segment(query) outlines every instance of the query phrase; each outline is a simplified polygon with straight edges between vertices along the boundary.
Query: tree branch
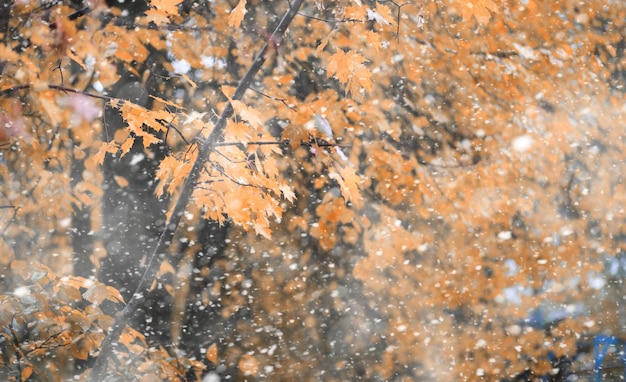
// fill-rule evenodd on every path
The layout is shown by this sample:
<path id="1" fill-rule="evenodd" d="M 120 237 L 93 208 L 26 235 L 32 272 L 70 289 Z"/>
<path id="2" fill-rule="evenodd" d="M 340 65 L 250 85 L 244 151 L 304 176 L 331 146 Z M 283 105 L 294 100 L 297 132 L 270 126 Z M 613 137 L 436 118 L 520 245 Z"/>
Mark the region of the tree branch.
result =
<path id="1" fill-rule="evenodd" d="M 223 139 L 223 134 L 228 120 L 234 113 L 233 106 L 229 103 L 224 110 L 215 125 L 210 135 L 203 142 L 198 155 L 176 201 L 173 211 L 147 264 L 146 269 L 138 286 L 133 296 L 122 311 L 117 314 L 114 322 L 107 336 L 102 343 L 101 352 L 94 365 L 88 380 L 92 382 L 104 380 L 106 374 L 108 360 L 112 353 L 112 345 L 117 342 L 129 319 L 135 315 L 145 297 L 149 293 L 150 287 L 157 274 L 160 265 L 164 259 L 175 232 L 186 207 L 189 202 L 201 172 L 218 142 Z M 240 100 L 251 84 L 255 76 L 265 62 L 265 57 L 270 42 L 280 40 L 301 6 L 304 0 L 295 0 L 283 17 L 256 57 L 253 63 L 239 83 L 231 99 Z"/>

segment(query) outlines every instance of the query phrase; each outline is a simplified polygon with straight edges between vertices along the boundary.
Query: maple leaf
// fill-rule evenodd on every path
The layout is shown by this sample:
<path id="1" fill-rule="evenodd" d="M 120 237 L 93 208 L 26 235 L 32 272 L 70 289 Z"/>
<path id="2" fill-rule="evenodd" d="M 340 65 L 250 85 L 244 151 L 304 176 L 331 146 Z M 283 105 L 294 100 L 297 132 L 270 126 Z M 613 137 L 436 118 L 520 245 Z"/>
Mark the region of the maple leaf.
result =
<path id="1" fill-rule="evenodd" d="M 296 196 L 292 189 L 289 186 L 285 185 L 280 185 L 279 188 L 283 195 L 285 199 L 286 199 L 290 202 L 293 202 L 296 198 Z"/>
<path id="2" fill-rule="evenodd" d="M 376 21 L 379 25 L 392 25 L 396 22 L 394 18 L 391 14 L 390 8 L 382 4 L 378 3 L 376 5 L 376 10 L 368 8 L 366 12 L 368 20 L 372 20 Z"/>
<path id="3" fill-rule="evenodd" d="M 251 140 L 253 133 L 249 126 L 240 121 L 236 122 L 229 120 L 227 123 L 227 129 L 225 129 L 225 140 L 229 141 L 238 142 L 245 144 Z"/>
<path id="4" fill-rule="evenodd" d="M 96 162 L 99 166 L 103 164 L 106 153 L 116 154 L 119 149 L 119 146 L 114 142 L 103 142 L 100 144 L 99 151 L 95 154 L 94 158 Z"/>
<path id="5" fill-rule="evenodd" d="M 361 181 L 360 177 L 356 173 L 354 169 L 350 166 L 340 167 L 342 166 L 337 166 L 330 169 L 329 173 L 329 177 L 334 180 L 339 184 L 343 197 L 346 202 L 352 202 L 354 206 L 358 208 L 362 206 L 362 197 L 359 190 L 359 185 Z"/>
<path id="6" fill-rule="evenodd" d="M 229 16 L 228 21 L 229 26 L 236 28 L 238 28 L 243 20 L 244 17 L 247 11 L 245 7 L 246 7 L 247 0 L 240 0 L 236 7 L 232 10 Z"/>
<path id="7" fill-rule="evenodd" d="M 120 147 L 121 152 L 121 156 L 123 156 L 127 154 L 129 152 L 133 145 L 135 141 L 135 139 L 134 137 L 130 137 L 125 140 L 125 141 Z"/>
<path id="8" fill-rule="evenodd" d="M 352 51 L 346 53 L 339 49 L 335 54 L 330 57 L 326 68 L 328 77 L 335 76 L 342 84 L 347 85 L 346 93 L 350 93 L 355 97 L 360 97 L 360 92 L 361 88 L 371 92 L 373 85 L 371 79 L 371 72 L 362 64 L 367 61 L 362 55 Z"/>
<path id="9" fill-rule="evenodd" d="M 258 128 L 262 128 L 264 126 L 262 114 L 254 109 L 249 107 L 244 103 L 240 101 L 236 100 L 230 100 L 231 103 L 236 113 L 243 119 L 249 122 L 252 127 Z"/>

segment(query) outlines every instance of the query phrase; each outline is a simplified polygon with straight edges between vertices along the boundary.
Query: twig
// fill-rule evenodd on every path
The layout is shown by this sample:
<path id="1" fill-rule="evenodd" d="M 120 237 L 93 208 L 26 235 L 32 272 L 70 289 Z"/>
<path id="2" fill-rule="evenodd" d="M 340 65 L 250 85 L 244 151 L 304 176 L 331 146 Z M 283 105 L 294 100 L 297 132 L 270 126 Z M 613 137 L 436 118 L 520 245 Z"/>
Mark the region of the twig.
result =
<path id="1" fill-rule="evenodd" d="M 57 85 L 46 85 L 49 89 L 61 91 L 65 93 L 70 93 L 81 94 L 93 98 L 109 101 L 114 99 L 114 97 L 105 96 L 92 93 L 75 89 Z M 0 91 L 0 97 L 7 97 L 11 94 L 20 90 L 30 89 L 32 85 L 17 85 Z"/>
<path id="2" fill-rule="evenodd" d="M 298 15 L 307 18 L 311 19 L 328 23 L 334 23 L 353 22 L 362 22 L 361 20 L 355 19 L 327 19 L 301 13 L 298 13 Z"/>
<path id="3" fill-rule="evenodd" d="M 219 142 L 214 144 L 215 147 L 234 146 L 257 145 L 261 146 L 264 145 L 286 145 L 290 142 L 288 138 L 287 140 L 275 141 L 263 141 L 241 142 Z M 313 144 L 320 147 L 331 147 L 348 148 L 352 145 L 341 145 L 334 143 L 320 142 L 310 143 L 302 141 L 301 146 L 309 146 Z"/>
<path id="4" fill-rule="evenodd" d="M 280 98 L 268 95 L 252 87 L 249 89 L 267 98 L 280 102 L 292 110 L 297 112 L 297 108 L 295 106 L 291 106 L 288 104 L 287 103 L 285 98 Z"/>
<path id="5" fill-rule="evenodd" d="M 227 122 L 234 112 L 232 104 L 228 103 L 207 139 L 203 142 L 196 159 L 183 185 L 170 216 L 149 259 L 144 273 L 135 292 L 123 310 L 117 314 L 109 332 L 102 343 L 100 356 L 96 360 L 88 380 L 92 382 L 104 380 L 106 376 L 108 360 L 113 353 L 112 347 L 119 339 L 127 323 L 138 311 L 144 298 L 149 292 L 152 283 L 166 254 L 185 209 L 190 200 L 201 172 L 215 148 L 216 143 L 223 139 L 222 135 L 226 127 Z M 295 0 L 283 17 L 275 30 L 259 52 L 251 66 L 239 83 L 231 99 L 240 100 L 252 82 L 255 76 L 264 63 L 270 41 L 281 39 L 287 28 L 297 13 L 304 0 Z"/>

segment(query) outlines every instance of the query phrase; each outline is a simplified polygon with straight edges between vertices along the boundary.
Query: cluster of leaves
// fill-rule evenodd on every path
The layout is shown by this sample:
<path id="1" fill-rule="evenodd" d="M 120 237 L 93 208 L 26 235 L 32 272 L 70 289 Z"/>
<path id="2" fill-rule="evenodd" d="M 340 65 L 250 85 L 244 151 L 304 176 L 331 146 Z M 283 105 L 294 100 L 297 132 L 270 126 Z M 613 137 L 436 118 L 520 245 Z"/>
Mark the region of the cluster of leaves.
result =
<path id="1" fill-rule="evenodd" d="M 620 162 L 626 143 L 618 125 L 624 122 L 623 100 L 624 6 L 592 1 L 583 9 L 575 0 L 553 3 L 478 0 L 409 3 L 317 2 L 305 5 L 290 27 L 289 38 L 279 42 L 263 27 L 273 25 L 287 4 L 242 0 L 237 3 L 212 2 L 208 10 L 168 1 L 155 1 L 126 28 L 123 13 L 94 4 L 89 16 L 74 21 L 69 5 L 16 4 L 1 46 L 1 93 L 0 140 L 8 143 L 0 169 L 3 185 L 1 204 L 19 207 L 0 211 L 15 220 L 3 232 L 1 265 L 17 274 L 38 257 L 59 274 L 71 275 L 71 236 L 66 234 L 75 211 L 90 208 L 92 229 L 98 232 L 101 185 L 98 163 L 162 145 L 170 150 L 155 174 L 157 196 L 177 196 L 214 124 L 213 116 L 230 104 L 235 110 L 199 177 L 185 219 L 180 241 L 202 240 L 192 230 L 198 218 L 235 223 L 226 253 L 206 269 L 193 269 L 190 276 L 208 279 L 206 289 L 197 298 L 202 306 L 220 305 L 220 318 L 234 322 L 221 338 L 204 339 L 199 349 L 211 368 L 236 369 L 233 375 L 281 378 L 296 375 L 311 379 L 398 378 L 465 379 L 553 373 L 550 357 L 574 357 L 578 342 L 599 329 L 621 334 L 615 299 L 593 299 L 604 292 L 593 284 L 606 260 L 624 251 L 625 195 Z M 56 372 L 45 353 L 61 348 L 54 367 L 94 356 L 111 319 L 98 310 L 101 299 L 117 299 L 115 291 L 89 280 L 71 276 L 57 278 L 50 269 L 37 265 L 18 294 L 3 296 L 2 321 L 10 329 L 3 337 L 12 355 L 3 361 L 14 378 Z M 121 99 L 59 91 L 59 85 L 88 90 L 109 89 L 117 80 L 120 69 L 148 81 L 135 67 L 158 51 L 167 53 L 161 63 L 168 72 L 169 99 L 155 98 L 150 109 Z M 122 335 L 119 362 L 134 362 L 142 375 L 173 379 L 201 365 L 146 345 L 141 334 L 129 328 Z M 241 78 L 265 43 L 271 47 L 265 69 L 253 84 L 257 97 L 234 101 L 231 85 Z M 120 111 L 126 127 L 100 143 L 99 97 Z M 575 311 L 549 329 L 529 323 L 529 315 L 556 304 Z M 5 280 L 5 293 L 24 281 Z M 96 244 L 93 259 L 103 255 Z M 273 241 L 246 234 L 250 230 Z M 115 179 L 122 188 L 128 179 Z"/>
<path id="2" fill-rule="evenodd" d="M 102 306 L 107 303 L 117 305 L 125 303 L 122 297 L 114 288 L 93 280 L 72 276 L 57 277 L 48 267 L 36 263 L 16 260 L 11 263 L 10 269 L 15 276 L 21 278 L 20 287 L 10 294 L 4 294 L 0 302 L 0 322 L 4 329 L 1 335 L 2 358 L 0 358 L 0 374 L 4 380 L 28 380 L 32 375 L 44 380 L 59 381 L 72 374 L 79 375 L 87 371 L 89 362 L 99 355 L 101 344 L 114 319 L 103 312 Z M 117 362 L 136 369 L 145 379 L 176 380 L 190 370 L 195 370 L 198 375 L 205 366 L 183 357 L 173 357 L 163 348 L 152 348 L 147 344 L 143 335 L 129 326 L 121 336 L 117 348 L 120 356 Z M 117 380 L 130 378 L 122 370 L 118 370 Z"/>
<path id="3" fill-rule="evenodd" d="M 4 328 L 1 336 L 2 356 L 0 360 L 0 374 L 6 380 L 28 380 L 32 374 L 46 380 L 58 380 L 72 370 L 73 363 L 87 360 L 97 355 L 101 342 L 113 319 L 101 310 L 100 305 L 106 300 L 116 303 L 123 303 L 123 299 L 116 290 L 98 282 L 79 277 L 68 276 L 58 277 L 49 268 L 43 265 L 16 260 L 11 263 L 11 270 L 15 277 L 21 278 L 21 286 L 11 294 L 4 294 L 0 302 L 0 322 Z"/>
<path id="4" fill-rule="evenodd" d="M 608 79 L 614 79 L 623 25 L 618 12 L 609 14 L 597 2 L 582 10 L 573 3 L 559 2 L 557 12 L 548 5 L 530 1 L 526 7 L 504 2 L 492 21 L 479 26 L 468 23 L 463 5 L 423 4 L 424 29 L 418 29 L 419 14 L 403 10 L 400 26 L 393 17 L 367 20 L 367 12 L 355 5 L 325 10 L 330 17 L 338 13 L 353 23 L 327 25 L 308 22 L 307 39 L 296 47 L 285 49 L 285 60 L 323 62 L 313 68 L 335 77 L 340 84 L 312 81 L 311 87 L 337 89 L 310 93 L 296 112 L 274 105 L 260 106 L 286 123 L 282 136 L 306 141 L 310 131 L 303 129 L 316 113 L 323 116 L 348 148 L 349 162 L 355 164 L 364 203 L 352 203 L 339 197 L 340 188 L 333 184 L 328 162 L 303 147 L 294 147 L 294 160 L 285 165 L 297 195 L 302 195 L 274 231 L 275 246 L 234 235 L 238 247 L 230 254 L 258 285 L 252 316 L 264 318 L 255 326 L 261 335 L 242 328 L 236 334 L 249 333 L 250 338 L 237 341 L 247 352 L 279 346 L 270 356 L 264 351 L 256 357 L 276 375 L 276 370 L 319 378 L 319 370 L 310 365 L 333 365 L 351 375 L 390 378 L 405 373 L 452 378 L 516 376 L 524 372 L 539 375 L 554 373 L 551 356 L 574 357 L 579 343 L 598 330 L 621 333 L 620 303 L 597 289 L 592 282 L 603 273 L 604 261 L 623 252 L 624 200 L 619 152 L 623 151 L 624 137 L 618 126 L 624 119 L 623 110 L 615 107 L 624 97 Z M 528 320 L 534 313 L 548 311 L 546 321 L 563 317 L 549 310 L 556 306 L 569 317 L 550 332 Z M 265 83 L 267 93 L 283 95 L 278 75 Z M 352 343 L 352 348 L 333 351 L 333 343 Z M 267 328 L 280 328 L 283 337 L 267 336 Z M 307 45 L 318 52 L 314 59 L 301 52 Z M 353 308 L 352 300 L 365 301 L 366 307 Z M 331 340 L 318 333 L 344 334 Z M 381 54 L 383 48 L 403 54 Z M 293 338 L 308 338 L 314 342 L 299 342 Z M 361 315 L 346 313 L 345 309 L 357 310 Z M 325 348 L 324 356 L 312 351 Z M 442 353 L 449 362 L 441 366 Z M 597 65 L 598 56 L 607 64 Z"/>

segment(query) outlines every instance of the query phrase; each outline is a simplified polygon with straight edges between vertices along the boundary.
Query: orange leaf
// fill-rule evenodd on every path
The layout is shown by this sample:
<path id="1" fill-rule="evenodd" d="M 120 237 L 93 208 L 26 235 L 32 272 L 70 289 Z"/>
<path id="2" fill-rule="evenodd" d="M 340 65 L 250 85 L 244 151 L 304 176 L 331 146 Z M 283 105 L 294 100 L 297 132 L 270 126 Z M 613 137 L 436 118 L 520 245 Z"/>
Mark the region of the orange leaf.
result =
<path id="1" fill-rule="evenodd" d="M 105 157 L 107 153 L 116 154 L 118 150 L 118 145 L 114 142 L 102 142 L 100 145 L 99 151 L 93 156 L 95 160 L 98 165 L 102 165 Z"/>
<path id="2" fill-rule="evenodd" d="M 150 95 L 150 97 L 163 104 L 174 107 L 174 108 L 184 110 L 184 108 L 170 101 L 165 100 L 159 97 L 152 95 Z M 193 86 L 196 87 L 198 86 Z"/>
<path id="3" fill-rule="evenodd" d="M 239 27 L 246 13 L 246 6 L 247 0 L 240 0 L 238 4 L 231 12 L 229 16 L 228 22 L 229 26 L 237 28 Z"/>
<path id="4" fill-rule="evenodd" d="M 217 364 L 218 360 L 218 349 L 216 344 L 214 342 L 208 349 L 206 353 L 206 357 L 209 361 L 215 365 Z"/>
<path id="5" fill-rule="evenodd" d="M 72 344 L 71 349 L 72 354 L 76 359 L 83 360 L 87 360 L 89 356 L 89 348 L 90 347 L 86 346 L 86 342 L 84 339 L 79 341 Z"/>
<path id="6" fill-rule="evenodd" d="M 124 302 L 123 298 L 119 292 L 115 288 L 101 284 L 94 284 L 83 294 L 83 298 L 92 303 L 98 305 L 103 301 L 107 299 L 114 302 Z"/>
<path id="7" fill-rule="evenodd" d="M 177 5 L 183 1 L 181 0 L 151 0 L 150 3 L 158 12 L 162 13 L 167 16 L 172 15 L 178 15 L 178 9 Z"/>
<path id="8" fill-rule="evenodd" d="M 371 79 L 371 72 L 362 64 L 367 61 L 363 56 L 353 51 L 346 53 L 339 49 L 335 54 L 330 57 L 326 68 L 328 77 L 334 76 L 343 84 L 347 84 L 348 88 L 345 93 L 350 93 L 358 98 L 361 87 L 370 92 L 373 86 Z"/>
<path id="9" fill-rule="evenodd" d="M 240 101 L 236 100 L 230 100 L 231 103 L 235 111 L 241 118 L 245 120 L 253 127 L 261 128 L 264 126 L 263 121 L 263 117 L 261 113 L 250 107 L 249 107 L 244 103 Z"/>
<path id="10" fill-rule="evenodd" d="M 240 370 L 245 376 L 249 376 L 256 375 L 259 369 L 258 361 L 252 356 L 245 353 L 239 360 L 238 366 Z"/>
<path id="11" fill-rule="evenodd" d="M 129 181 L 124 177 L 116 175 L 114 175 L 114 179 L 120 188 L 124 188 L 128 186 L 129 185 Z"/>
<path id="12" fill-rule="evenodd" d="M 278 187 L 282 193 L 284 198 L 288 200 L 289 202 L 293 202 L 296 198 L 296 196 L 292 189 L 288 186 L 286 185 L 282 185 Z"/>
<path id="13" fill-rule="evenodd" d="M 21 376 L 21 380 L 25 381 L 28 380 L 31 375 L 32 375 L 33 369 L 29 364 L 22 369 Z"/>
<path id="14" fill-rule="evenodd" d="M 135 141 L 135 139 L 134 137 L 130 137 L 125 140 L 125 142 L 120 146 L 121 154 L 122 156 L 126 155 L 129 152 L 133 145 Z"/>
<path id="15" fill-rule="evenodd" d="M 190 84 L 193 88 L 197 88 L 198 86 L 194 81 L 189 78 L 186 74 L 182 73 L 181 76 L 184 80 Z"/>
<path id="16" fill-rule="evenodd" d="M 347 203 L 349 201 L 353 203 L 355 207 L 360 207 L 362 204 L 361 195 L 359 189 L 360 178 L 352 167 L 348 166 L 344 167 L 339 167 L 339 169 L 331 169 L 328 176 L 339 184 L 344 199 Z"/>
<path id="17" fill-rule="evenodd" d="M 302 142 L 308 142 L 310 135 L 309 131 L 303 126 L 299 125 L 288 125 L 284 130 L 280 138 L 284 140 L 289 140 L 290 147 L 294 150 L 299 146 L 300 146 Z"/>
<path id="18" fill-rule="evenodd" d="M 459 3 L 462 8 L 462 16 L 465 21 L 469 21 L 474 16 L 479 23 L 485 24 L 490 20 L 491 16 L 490 12 L 497 12 L 497 5 L 490 0 L 466 0 Z"/>

